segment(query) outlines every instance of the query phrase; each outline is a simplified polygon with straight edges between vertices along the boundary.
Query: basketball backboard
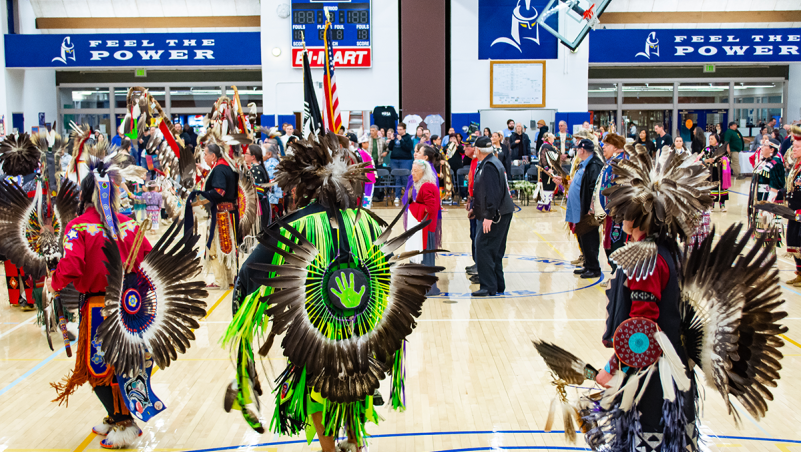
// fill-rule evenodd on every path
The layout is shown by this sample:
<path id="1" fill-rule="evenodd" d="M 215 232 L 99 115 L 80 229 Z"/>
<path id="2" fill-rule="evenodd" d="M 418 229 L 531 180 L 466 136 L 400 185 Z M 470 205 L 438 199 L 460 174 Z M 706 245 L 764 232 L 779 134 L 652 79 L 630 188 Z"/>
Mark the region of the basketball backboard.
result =
<path id="1" fill-rule="evenodd" d="M 537 19 L 537 24 L 555 36 L 566 46 L 572 50 L 576 50 L 590 30 L 596 27 L 599 23 L 599 18 L 611 0 L 551 0 Z M 546 21 L 555 15 L 559 17 L 557 30 L 550 26 Z"/>

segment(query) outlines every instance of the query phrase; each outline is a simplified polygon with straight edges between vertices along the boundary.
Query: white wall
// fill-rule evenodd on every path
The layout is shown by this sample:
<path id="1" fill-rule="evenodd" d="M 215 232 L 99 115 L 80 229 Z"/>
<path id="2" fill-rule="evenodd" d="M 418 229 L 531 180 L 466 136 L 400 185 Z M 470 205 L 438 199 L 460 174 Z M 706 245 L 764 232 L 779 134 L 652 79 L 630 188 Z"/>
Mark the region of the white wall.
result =
<path id="1" fill-rule="evenodd" d="M 801 63 L 789 64 L 788 100 L 788 110 L 785 114 L 784 121 L 788 123 L 797 120 L 801 120 Z"/>
<path id="2" fill-rule="evenodd" d="M 364 69 L 340 69 L 335 72 L 341 110 L 371 110 L 376 106 L 390 105 L 399 108 L 399 98 L 398 19 L 398 0 L 373 0 L 372 5 L 372 67 Z M 264 94 L 264 114 L 287 114 L 303 111 L 302 69 L 291 67 L 291 18 L 282 19 L 275 13 L 279 2 L 261 1 L 261 12 L 262 75 Z M 323 82 L 322 69 L 312 69 L 315 82 Z M 275 58 L 271 52 L 276 47 L 281 48 L 281 55 Z M 323 99 L 318 91 L 318 101 L 322 107 Z"/>
<path id="3" fill-rule="evenodd" d="M 5 116 L 7 132 L 12 130 L 11 114 L 23 112 L 24 116 L 24 124 L 26 131 L 30 131 L 32 126 L 38 126 L 38 112 L 44 112 L 47 122 L 51 123 L 57 119 L 57 93 L 54 69 L 5 69 L 0 76 L 0 114 Z M 35 16 L 29 0 L 20 0 L 15 4 L 18 8 L 19 26 L 19 32 L 23 34 L 38 34 L 39 30 L 35 29 Z M 7 8 L 0 8 L 3 32 L 7 33 Z M 4 48 L 0 52 L 3 62 L 5 61 Z"/>
<path id="4" fill-rule="evenodd" d="M 478 0 L 453 0 L 451 6 L 451 34 L 451 100 L 453 113 L 469 113 L 490 108 L 490 60 L 478 60 Z M 564 112 L 588 112 L 588 77 L 589 35 L 574 54 L 566 47 L 559 43 L 559 60 L 546 60 L 546 108 Z M 548 33 L 541 28 L 540 33 Z"/>

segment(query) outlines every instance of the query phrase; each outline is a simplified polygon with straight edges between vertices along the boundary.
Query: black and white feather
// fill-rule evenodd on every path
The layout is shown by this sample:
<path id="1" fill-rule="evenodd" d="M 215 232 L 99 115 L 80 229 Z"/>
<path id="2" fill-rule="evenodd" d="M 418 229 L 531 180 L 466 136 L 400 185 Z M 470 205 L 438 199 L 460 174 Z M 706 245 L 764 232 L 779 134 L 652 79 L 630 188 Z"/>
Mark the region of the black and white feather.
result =
<path id="1" fill-rule="evenodd" d="M 126 274 L 118 246 L 112 241 L 107 241 L 103 249 L 108 278 L 103 314 L 106 318 L 98 329 L 98 336 L 102 341 L 105 361 L 115 367 L 116 372 L 127 375 L 135 375 L 145 369 L 145 353 L 150 352 L 157 365 L 162 369 L 178 358 L 178 353 L 185 353 L 195 338 L 193 330 L 199 327 L 198 320 L 206 315 L 205 299 L 208 295 L 204 282 L 191 280 L 202 270 L 197 248 L 198 235 L 178 236 L 183 229 L 183 221 L 173 223 L 141 264 L 140 268 Z"/>
<path id="2" fill-rule="evenodd" d="M 685 325 L 695 325 L 691 328 L 685 327 L 685 338 L 689 338 L 688 356 L 701 367 L 708 383 L 716 389 L 725 400 L 729 412 L 739 421 L 739 415 L 732 408 L 731 397 L 737 398 L 754 418 L 759 419 L 766 414 L 768 401 L 774 398 L 769 388 L 775 387 L 780 376 L 782 353 L 778 350 L 784 343 L 780 336 L 788 330 L 778 322 L 788 314 L 780 309 L 782 304 L 778 273 L 775 268 L 776 256 L 772 249 L 759 240 L 750 251 L 744 251 L 752 230 L 741 235 L 742 223 L 730 227 L 722 234 L 719 242 L 713 247 L 714 230 L 698 247 L 690 252 L 683 266 L 682 301 L 691 305 L 691 309 L 685 308 L 684 313 L 694 316 L 692 320 L 684 320 Z M 702 331 L 700 347 L 698 347 L 698 331 Z"/>
<path id="3" fill-rule="evenodd" d="M 538 353 L 543 359 L 550 370 L 560 379 L 567 383 L 576 385 L 581 384 L 587 379 L 594 379 L 597 373 L 596 369 L 566 350 L 554 344 L 542 341 L 533 341 L 533 343 Z"/>
<path id="4" fill-rule="evenodd" d="M 253 235 L 253 227 L 257 224 L 258 214 L 258 195 L 251 175 L 249 171 L 241 171 L 238 178 L 238 206 L 240 215 L 238 227 L 238 237 L 245 237 Z"/>
<path id="5" fill-rule="evenodd" d="M 64 181 L 53 205 L 52 232 L 41 224 L 40 218 L 45 218 L 36 209 L 44 209 L 34 202 L 36 198 L 29 198 L 26 192 L 13 181 L 0 180 L 0 198 L 5 206 L 0 212 L 0 252 L 34 278 L 37 279 L 46 274 L 49 264 L 51 270 L 55 268 L 54 264 L 63 256 L 63 235 L 65 226 L 77 216 L 78 196 L 78 189 L 71 181 Z"/>

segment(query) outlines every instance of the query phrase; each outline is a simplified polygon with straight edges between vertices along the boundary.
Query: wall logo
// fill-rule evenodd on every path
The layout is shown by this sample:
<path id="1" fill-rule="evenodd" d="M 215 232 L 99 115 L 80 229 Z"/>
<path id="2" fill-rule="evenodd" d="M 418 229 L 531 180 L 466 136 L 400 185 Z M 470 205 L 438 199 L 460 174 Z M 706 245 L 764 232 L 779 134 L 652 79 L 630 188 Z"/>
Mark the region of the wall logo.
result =
<path id="1" fill-rule="evenodd" d="M 498 44 L 506 44 L 515 47 L 518 51 L 522 53 L 521 29 L 524 35 L 522 39 L 533 41 L 538 45 L 540 44 L 539 35 L 539 27 L 536 21 L 538 16 L 538 12 L 536 8 L 532 7 L 531 0 L 525 0 L 525 10 L 522 10 L 521 0 L 519 0 L 512 13 L 511 24 L 511 38 L 507 37 L 501 37 L 496 39 L 492 42 L 491 46 Z"/>
<path id="2" fill-rule="evenodd" d="M 550 33 L 541 30 L 537 20 L 541 19 L 549 0 L 479 0 L 478 22 L 479 46 L 479 59 L 506 60 L 533 59 L 553 59 L 558 58 L 558 39 Z M 558 29 L 558 18 L 554 16 L 547 19 L 547 25 Z"/>
<path id="3" fill-rule="evenodd" d="M 74 61 L 76 60 L 74 45 L 71 41 L 70 36 L 66 36 L 63 40 L 61 46 L 60 53 L 60 57 L 56 57 L 51 60 L 51 62 L 60 62 L 64 64 L 68 64 L 67 59 Z"/>
<path id="4" fill-rule="evenodd" d="M 636 57 L 642 56 L 650 60 L 650 56 L 653 55 L 659 57 L 659 41 L 656 37 L 656 32 L 651 32 L 646 39 L 645 46 L 645 51 L 637 53 L 635 56 Z"/>

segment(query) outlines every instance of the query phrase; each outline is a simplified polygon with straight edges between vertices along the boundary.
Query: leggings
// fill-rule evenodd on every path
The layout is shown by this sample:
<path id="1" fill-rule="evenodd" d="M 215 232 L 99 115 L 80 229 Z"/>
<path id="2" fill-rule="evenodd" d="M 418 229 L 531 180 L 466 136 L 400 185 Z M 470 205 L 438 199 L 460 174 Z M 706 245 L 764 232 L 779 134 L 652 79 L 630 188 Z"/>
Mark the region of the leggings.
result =
<path id="1" fill-rule="evenodd" d="M 128 420 L 133 420 L 132 416 L 129 414 L 124 415 L 119 413 L 114 414 L 113 391 L 119 391 L 119 387 L 115 385 L 113 386 L 95 386 L 94 391 L 98 398 L 104 406 L 110 418 L 116 423 L 122 422 Z M 122 393 L 117 396 L 122 397 Z"/>

